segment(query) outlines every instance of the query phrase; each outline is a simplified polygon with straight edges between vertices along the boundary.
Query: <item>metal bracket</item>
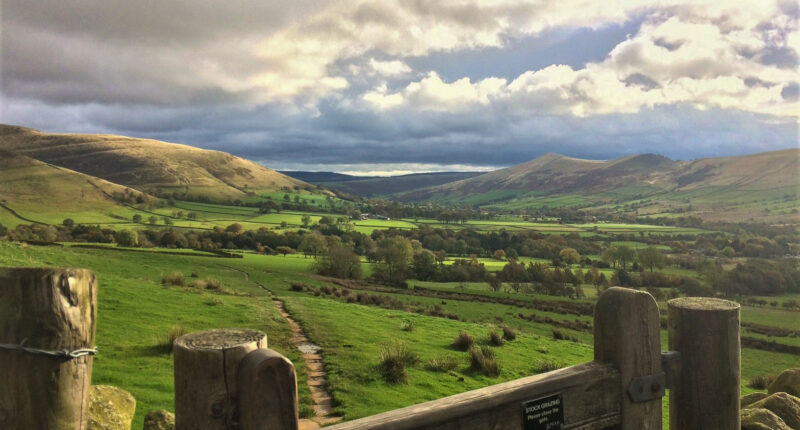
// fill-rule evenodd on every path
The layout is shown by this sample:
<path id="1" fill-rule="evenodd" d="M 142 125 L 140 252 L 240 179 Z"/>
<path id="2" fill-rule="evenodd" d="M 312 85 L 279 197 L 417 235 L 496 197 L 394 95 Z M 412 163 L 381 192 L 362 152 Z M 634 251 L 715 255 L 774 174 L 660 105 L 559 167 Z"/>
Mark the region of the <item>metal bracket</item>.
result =
<path id="1" fill-rule="evenodd" d="M 627 391 L 631 399 L 634 403 L 638 403 L 657 399 L 663 397 L 665 393 L 666 383 L 666 375 L 663 371 L 656 374 L 644 376 L 632 379 Z"/>

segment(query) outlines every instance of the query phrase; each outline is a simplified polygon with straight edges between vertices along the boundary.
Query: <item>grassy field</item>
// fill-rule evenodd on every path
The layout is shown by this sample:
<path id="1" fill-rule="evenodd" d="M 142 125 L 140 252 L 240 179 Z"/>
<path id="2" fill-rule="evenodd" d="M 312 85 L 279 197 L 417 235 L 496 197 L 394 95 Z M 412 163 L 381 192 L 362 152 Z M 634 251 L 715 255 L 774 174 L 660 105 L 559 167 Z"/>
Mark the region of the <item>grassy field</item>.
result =
<path id="1" fill-rule="evenodd" d="M 181 325 L 190 331 L 226 327 L 256 328 L 268 333 L 270 346 L 300 364 L 300 355 L 289 343 L 289 326 L 272 307 L 270 293 L 284 302 L 291 315 L 300 322 L 310 339 L 323 347 L 324 361 L 336 412 L 348 420 L 540 372 L 544 365 L 566 366 L 592 360 L 591 315 L 566 315 L 555 311 L 465 298 L 433 298 L 413 289 L 352 290 L 349 295 L 364 294 L 377 297 L 395 309 L 348 302 L 347 297 L 312 293 L 324 287 L 340 291 L 344 289 L 309 274 L 310 260 L 299 255 L 269 256 L 246 253 L 239 260 L 150 252 L 108 252 L 78 247 L 34 247 L 0 241 L 0 266 L 66 266 L 90 268 L 97 273 L 100 281 L 97 342 L 100 352 L 95 362 L 93 383 L 116 385 L 131 392 L 138 399 L 134 428 L 140 428 L 146 411 L 162 408 L 172 409 L 172 358 L 159 346 L 173 325 Z M 473 334 L 477 345 L 488 346 L 489 330 L 505 324 L 517 330 L 517 339 L 492 347 L 501 369 L 498 377 L 487 376 L 469 368 L 468 355 L 449 346 L 459 330 Z M 435 283 L 411 281 L 412 285 L 449 293 L 473 294 L 494 299 L 513 299 L 523 302 L 544 301 L 558 305 L 591 304 L 595 296 L 594 289 L 586 286 L 587 299 L 573 300 L 549 296 L 490 291 L 486 283 Z M 378 372 L 378 357 L 384 344 L 403 341 L 418 358 L 418 363 L 408 368 L 408 384 L 387 383 Z M 745 348 L 742 353 L 743 393 L 753 392 L 745 383 L 756 375 L 773 374 L 797 364 L 797 356 Z M 797 313 L 768 308 L 743 307 L 742 321 L 799 331 Z M 201 290 L 190 286 L 161 286 L 162 275 L 177 271 L 185 276 L 185 284 L 209 277 L 220 280 L 223 291 Z M 302 411 L 308 415 L 310 402 L 304 365 L 297 365 Z M 431 360 L 447 361 L 455 363 L 446 371 L 429 370 Z M 300 282 L 308 286 L 307 291 L 292 291 L 291 282 Z M 552 333 L 555 328 L 572 340 L 554 340 Z M 410 321 L 413 331 L 400 329 Z M 550 323 L 536 322 L 546 317 Z M 435 311 L 446 317 L 431 316 Z"/>

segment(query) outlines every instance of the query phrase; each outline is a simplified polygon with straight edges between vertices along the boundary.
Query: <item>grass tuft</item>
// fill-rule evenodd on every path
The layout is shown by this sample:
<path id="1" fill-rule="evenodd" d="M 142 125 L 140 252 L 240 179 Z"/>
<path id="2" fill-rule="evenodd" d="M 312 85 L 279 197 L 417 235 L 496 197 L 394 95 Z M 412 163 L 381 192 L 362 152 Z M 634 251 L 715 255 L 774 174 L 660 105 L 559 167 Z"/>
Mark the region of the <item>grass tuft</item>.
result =
<path id="1" fill-rule="evenodd" d="M 468 333 L 464 331 L 460 331 L 458 335 L 454 339 L 452 345 L 453 348 L 460 351 L 465 351 L 469 350 L 472 345 L 474 344 L 474 340 L 473 336 Z"/>
<path id="2" fill-rule="evenodd" d="M 456 357 L 447 355 L 443 356 L 437 356 L 426 361 L 425 368 L 430 371 L 442 372 L 446 372 L 454 370 L 458 367 L 459 361 Z"/>
<path id="3" fill-rule="evenodd" d="M 501 346 L 503 345 L 505 341 L 502 335 L 499 334 L 495 329 L 491 329 L 489 333 L 489 343 L 494 346 Z"/>
<path id="4" fill-rule="evenodd" d="M 410 332 L 414 330 L 414 323 L 412 320 L 404 319 L 401 323 L 399 328 L 403 331 Z"/>
<path id="5" fill-rule="evenodd" d="M 748 387 L 758 390 L 762 390 L 767 389 L 776 378 L 776 375 L 757 375 L 749 380 Z"/>
<path id="6" fill-rule="evenodd" d="M 173 272 L 168 274 L 162 275 L 161 283 L 164 285 L 183 286 L 184 284 L 184 276 L 182 272 Z"/>
<path id="7" fill-rule="evenodd" d="M 165 354 L 170 354 L 173 350 L 173 345 L 176 340 L 180 337 L 188 333 L 187 328 L 181 325 L 177 324 L 171 327 L 168 331 L 161 339 L 157 346 L 160 351 Z"/>
<path id="8" fill-rule="evenodd" d="M 537 374 L 544 373 L 559 369 L 565 366 L 564 364 L 559 362 L 555 360 L 537 360 L 533 367 L 533 372 Z"/>
<path id="9" fill-rule="evenodd" d="M 390 383 L 408 383 L 408 377 L 406 367 L 416 365 L 419 361 L 419 357 L 408 349 L 407 345 L 402 342 L 397 341 L 384 344 L 379 355 L 380 362 L 378 367 L 383 379 Z"/>
<path id="10" fill-rule="evenodd" d="M 515 329 L 507 325 L 503 325 L 502 328 L 503 334 L 503 338 L 508 341 L 512 341 L 512 340 L 516 339 L 516 333 Z"/>
<path id="11" fill-rule="evenodd" d="M 479 371 L 487 376 L 496 377 L 500 374 L 500 366 L 493 351 L 488 347 L 484 346 L 479 349 L 475 347 L 471 347 L 469 350 L 470 368 Z"/>

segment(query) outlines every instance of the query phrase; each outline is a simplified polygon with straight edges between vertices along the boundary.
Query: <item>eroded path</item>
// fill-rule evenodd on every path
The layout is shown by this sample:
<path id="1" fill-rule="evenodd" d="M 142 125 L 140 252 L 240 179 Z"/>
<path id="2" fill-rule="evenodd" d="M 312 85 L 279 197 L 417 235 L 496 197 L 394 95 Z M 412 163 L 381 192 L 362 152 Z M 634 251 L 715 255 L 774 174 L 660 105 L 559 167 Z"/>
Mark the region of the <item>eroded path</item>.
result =
<path id="1" fill-rule="evenodd" d="M 273 299 L 273 303 L 283 318 L 289 323 L 292 334 L 290 340 L 302 353 L 308 372 L 308 385 L 314 405 L 315 416 L 311 419 L 300 419 L 300 429 L 313 429 L 340 421 L 342 417 L 331 416 L 332 408 L 330 395 L 325 388 L 326 378 L 322 358 L 319 352 L 321 348 L 309 341 L 299 324 L 286 312 L 283 302 Z"/>

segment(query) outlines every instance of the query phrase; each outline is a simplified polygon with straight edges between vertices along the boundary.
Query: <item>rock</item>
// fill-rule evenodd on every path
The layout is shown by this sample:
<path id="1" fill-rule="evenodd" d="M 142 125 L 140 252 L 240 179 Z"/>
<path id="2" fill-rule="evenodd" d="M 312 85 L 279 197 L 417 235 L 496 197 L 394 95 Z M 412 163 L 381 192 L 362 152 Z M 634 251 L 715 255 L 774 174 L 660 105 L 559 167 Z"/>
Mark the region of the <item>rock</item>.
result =
<path id="1" fill-rule="evenodd" d="M 789 428 L 796 429 L 800 429 L 800 398 L 795 397 L 786 393 L 780 392 L 771 395 L 750 405 L 748 409 L 766 408 L 782 419 Z"/>
<path id="2" fill-rule="evenodd" d="M 135 410 L 136 402 L 133 396 L 126 391 L 112 386 L 100 385 L 92 385 L 90 393 L 90 401 L 88 417 L 88 429 L 93 430 L 128 430 L 130 429 Z"/>
<path id="3" fill-rule="evenodd" d="M 785 422 L 771 411 L 763 408 L 749 408 L 741 410 L 741 430 L 791 430 L 791 428 L 785 424 Z"/>
<path id="4" fill-rule="evenodd" d="M 768 387 L 768 393 L 772 394 L 780 392 L 784 392 L 796 397 L 800 397 L 800 368 L 795 368 L 793 369 L 788 369 L 782 372 Z"/>
<path id="5" fill-rule="evenodd" d="M 156 410 L 148 413 L 144 420 L 143 430 L 175 430 L 175 419 L 174 414 L 165 410 Z"/>
<path id="6" fill-rule="evenodd" d="M 756 392 L 745 396 L 741 398 L 741 408 L 745 408 L 754 403 L 767 397 L 768 397 L 768 394 L 761 392 Z"/>

